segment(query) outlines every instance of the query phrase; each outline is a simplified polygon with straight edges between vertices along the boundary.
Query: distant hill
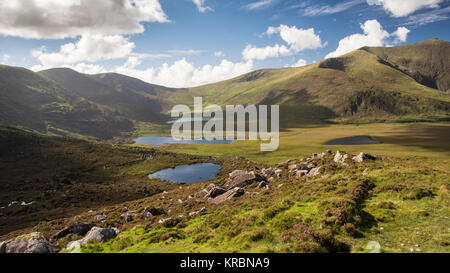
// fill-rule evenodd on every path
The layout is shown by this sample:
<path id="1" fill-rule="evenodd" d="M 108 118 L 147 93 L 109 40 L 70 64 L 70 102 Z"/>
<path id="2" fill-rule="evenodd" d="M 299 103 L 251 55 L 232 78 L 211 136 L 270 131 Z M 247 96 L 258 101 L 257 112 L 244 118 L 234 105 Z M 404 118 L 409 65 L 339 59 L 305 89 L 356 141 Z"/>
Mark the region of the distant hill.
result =
<path id="1" fill-rule="evenodd" d="M 41 132 L 61 134 L 78 134 L 91 136 L 99 138 L 110 138 L 124 131 L 128 131 L 132 129 L 133 125 L 132 121 L 121 116 L 112 108 L 94 103 L 86 99 L 69 92 L 54 82 L 29 70 L 22 68 L 0 65 L 0 124 L 15 125 L 27 127 Z"/>
<path id="2" fill-rule="evenodd" d="M 72 93 L 87 99 L 96 103 L 108 106 L 116 110 L 122 115 L 133 120 L 151 122 L 159 122 L 165 118 L 161 115 L 162 109 L 161 103 L 158 99 L 158 94 L 165 91 L 169 91 L 171 89 L 149 84 L 133 78 L 117 74 L 103 74 L 94 76 L 83 74 L 67 68 L 57 68 L 39 72 L 40 75 L 45 77 L 54 81 Z"/>
<path id="3" fill-rule="evenodd" d="M 173 93 L 168 99 L 173 104 L 192 101 L 192 96 L 203 96 L 205 103 L 230 104 L 280 104 L 282 126 L 294 126 L 326 122 L 331 119 L 340 120 L 376 121 L 385 120 L 414 120 L 449 119 L 450 94 L 442 90 L 448 90 L 449 80 L 450 43 L 445 41 L 432 40 L 414 45 L 388 48 L 363 48 L 337 58 L 328 59 L 304 67 L 292 68 L 258 70 L 233 79 Z"/>

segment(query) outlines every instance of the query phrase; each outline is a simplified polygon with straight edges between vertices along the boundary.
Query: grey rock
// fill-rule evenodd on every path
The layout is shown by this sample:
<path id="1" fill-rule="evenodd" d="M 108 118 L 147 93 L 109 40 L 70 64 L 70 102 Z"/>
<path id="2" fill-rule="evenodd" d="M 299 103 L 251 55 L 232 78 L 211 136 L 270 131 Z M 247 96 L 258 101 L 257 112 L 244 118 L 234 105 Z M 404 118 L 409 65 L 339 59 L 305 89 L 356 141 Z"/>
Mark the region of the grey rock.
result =
<path id="1" fill-rule="evenodd" d="M 374 160 L 372 161 L 381 159 L 380 157 L 376 157 L 362 152 L 360 154 L 352 158 L 353 161 L 357 163 L 361 163 L 365 161 Z"/>
<path id="2" fill-rule="evenodd" d="M 103 243 L 112 238 L 116 237 L 120 231 L 118 229 L 110 228 L 105 228 L 93 227 L 86 235 L 83 239 L 80 240 L 80 244 L 83 245 L 90 243 Z"/>
<path id="3" fill-rule="evenodd" d="M 66 227 L 53 236 L 51 240 L 55 241 L 68 235 L 69 234 L 76 234 L 82 236 L 83 236 L 91 230 L 95 225 L 93 224 L 84 223 L 80 222 L 78 222 Z"/>
<path id="4" fill-rule="evenodd" d="M 311 169 L 308 174 L 308 176 L 316 176 L 320 174 L 320 171 L 321 167 L 318 167 Z"/>
<path id="5" fill-rule="evenodd" d="M 265 180 L 263 177 L 253 172 L 249 172 L 243 171 L 238 170 L 233 172 L 228 176 L 230 176 L 227 181 L 224 185 L 224 188 L 229 189 L 231 189 L 237 187 L 241 188 L 250 185 L 255 182 L 260 182 Z"/>
<path id="6" fill-rule="evenodd" d="M 189 216 L 192 216 L 190 217 L 202 214 L 206 212 L 206 208 L 204 207 L 200 209 L 200 210 L 189 213 Z"/>
<path id="7" fill-rule="evenodd" d="M 53 248 L 49 242 L 44 238 L 42 234 L 38 232 L 34 232 L 26 235 L 22 235 L 12 240 L 3 243 L 4 245 L 0 247 L 4 249 L 2 251 L 0 248 L 0 252 L 9 253 L 53 253 Z"/>
<path id="8" fill-rule="evenodd" d="M 217 198 L 212 198 L 208 200 L 211 203 L 216 204 L 220 204 L 224 202 L 233 198 L 242 196 L 245 192 L 242 188 L 238 187 L 235 187 L 225 193 L 221 195 L 216 197 Z"/>

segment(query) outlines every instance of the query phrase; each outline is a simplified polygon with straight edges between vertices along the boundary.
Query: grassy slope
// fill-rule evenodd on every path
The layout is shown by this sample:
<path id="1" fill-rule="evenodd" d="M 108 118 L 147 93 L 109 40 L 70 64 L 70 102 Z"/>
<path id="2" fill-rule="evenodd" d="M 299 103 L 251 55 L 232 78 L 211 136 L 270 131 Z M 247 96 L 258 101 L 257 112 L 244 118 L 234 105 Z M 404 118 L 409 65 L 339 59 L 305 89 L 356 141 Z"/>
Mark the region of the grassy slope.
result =
<path id="1" fill-rule="evenodd" d="M 4 124 L 23 126 L 44 132 L 63 134 L 69 134 L 71 133 L 80 134 L 103 138 L 108 138 L 112 136 L 131 129 L 133 124 L 130 121 L 119 116 L 110 108 L 93 103 L 75 95 L 71 94 L 61 87 L 53 82 L 27 69 L 7 66 L 0 66 L 0 94 L 2 99 L 0 101 L 0 122 Z"/>
<path id="2" fill-rule="evenodd" d="M 78 213 L 110 204 L 117 204 L 130 200 L 138 199 L 173 188 L 173 184 L 161 181 L 149 181 L 147 174 L 163 168 L 194 161 L 192 156 L 155 151 L 147 148 L 135 148 L 84 141 L 69 138 L 53 137 L 46 136 L 10 127 L 0 127 L 0 207 L 7 207 L 0 210 L 0 235 L 21 228 L 32 226 L 45 219 L 54 219 L 72 216 Z M 37 202 L 30 206 L 6 206 L 13 201 Z M 139 161 L 144 154 L 150 156 L 146 161 Z M 130 164 L 122 164 L 128 162 L 135 162 Z"/>
<path id="3" fill-rule="evenodd" d="M 192 96 L 203 96 L 205 103 L 216 103 L 220 105 L 231 104 L 281 104 L 281 121 L 285 127 L 292 127 L 301 123 L 316 123 L 335 118 L 375 120 L 392 119 L 421 119 L 448 118 L 448 111 L 450 103 L 450 94 L 438 91 L 418 83 L 414 79 L 390 65 L 383 64 L 377 55 L 370 53 L 369 49 L 365 48 L 334 59 L 325 60 L 305 67 L 293 68 L 260 70 L 229 80 L 174 93 L 169 99 L 173 103 L 184 103 L 192 101 Z M 435 48 L 419 44 L 409 46 L 421 52 L 423 56 L 427 56 Z M 445 73 L 446 65 L 430 67 L 437 73 Z M 394 49 L 405 54 L 410 54 L 410 48 L 400 48 Z M 439 41 L 448 55 L 448 42 Z"/>
<path id="4" fill-rule="evenodd" d="M 67 68 L 58 68 L 39 72 L 39 74 L 54 81 L 68 90 L 72 93 L 99 104 L 108 106 L 116 110 L 122 115 L 135 120 L 153 122 L 161 120 L 161 107 L 158 101 L 156 101 L 154 96 L 145 92 L 141 94 L 139 88 L 135 91 L 136 82 L 130 83 L 130 80 L 124 76 L 120 77 L 106 74 L 96 77 L 83 74 Z"/>

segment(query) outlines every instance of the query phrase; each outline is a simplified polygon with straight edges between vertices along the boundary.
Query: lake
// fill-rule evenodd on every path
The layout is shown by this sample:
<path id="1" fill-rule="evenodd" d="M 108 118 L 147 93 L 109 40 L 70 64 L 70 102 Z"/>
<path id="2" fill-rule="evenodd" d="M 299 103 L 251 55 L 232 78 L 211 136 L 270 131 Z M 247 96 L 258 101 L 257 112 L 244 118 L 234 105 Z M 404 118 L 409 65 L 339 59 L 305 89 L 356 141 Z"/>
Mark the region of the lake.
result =
<path id="1" fill-rule="evenodd" d="M 133 140 L 137 144 L 138 144 L 161 145 L 174 143 L 191 144 L 231 144 L 234 142 L 231 140 L 211 140 L 211 141 L 204 139 L 181 140 L 177 140 L 171 137 L 153 136 L 146 136 L 142 137 L 139 137 Z"/>
<path id="2" fill-rule="evenodd" d="M 174 168 L 170 168 L 161 170 L 149 175 L 149 177 L 163 180 L 172 182 L 183 183 L 189 183 L 200 182 L 216 178 L 217 175 L 220 170 L 221 165 L 212 163 L 195 163 L 197 164 L 181 165 L 177 166 Z"/>

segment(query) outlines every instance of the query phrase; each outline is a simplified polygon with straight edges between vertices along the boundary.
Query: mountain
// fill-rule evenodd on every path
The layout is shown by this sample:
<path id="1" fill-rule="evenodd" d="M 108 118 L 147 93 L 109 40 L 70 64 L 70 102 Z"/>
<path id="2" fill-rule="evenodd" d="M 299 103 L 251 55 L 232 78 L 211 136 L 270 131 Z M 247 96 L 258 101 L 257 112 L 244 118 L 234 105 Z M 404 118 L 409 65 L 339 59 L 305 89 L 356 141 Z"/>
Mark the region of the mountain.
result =
<path id="1" fill-rule="evenodd" d="M 139 121 L 156 122 L 164 120 L 161 104 L 158 100 L 158 93 L 165 91 L 170 89 L 151 85 L 135 79 L 117 74 L 105 74 L 93 76 L 83 74 L 67 68 L 57 68 L 39 72 L 39 74 L 55 82 L 69 91 L 74 94 L 99 104 L 108 106 L 116 110 L 122 115 L 128 118 Z"/>
<path id="2" fill-rule="evenodd" d="M 60 134 L 79 134 L 91 136 L 99 138 L 110 138 L 124 131 L 128 131 L 132 129 L 133 123 L 129 120 L 119 115 L 115 110 L 103 105 L 96 104 L 86 99 L 71 93 L 54 82 L 27 69 L 1 65 L 0 70 L 0 123 L 8 125 L 17 125 L 27 127 L 42 132 L 48 132 Z"/>
<path id="3" fill-rule="evenodd" d="M 449 119 L 450 94 L 442 90 L 448 90 L 450 42 L 436 40 L 407 46 L 386 48 L 372 48 L 366 47 L 337 58 L 328 59 L 304 67 L 292 68 L 259 70 L 229 80 L 176 92 L 167 99 L 174 104 L 193 101 L 193 96 L 203 96 L 204 103 L 213 103 L 221 105 L 232 104 L 280 104 L 280 117 L 282 125 L 289 126 L 326 122 L 330 120 L 363 120 L 367 121 L 388 120 L 412 120 Z"/>
<path id="4" fill-rule="evenodd" d="M 411 77 L 420 83 L 431 88 L 438 89 L 442 91 L 450 92 L 450 43 L 436 39 L 427 41 L 412 45 L 408 45 L 397 47 L 376 47 L 372 48 L 368 47 L 362 48 L 365 50 L 378 56 L 382 62 L 402 72 Z"/>

